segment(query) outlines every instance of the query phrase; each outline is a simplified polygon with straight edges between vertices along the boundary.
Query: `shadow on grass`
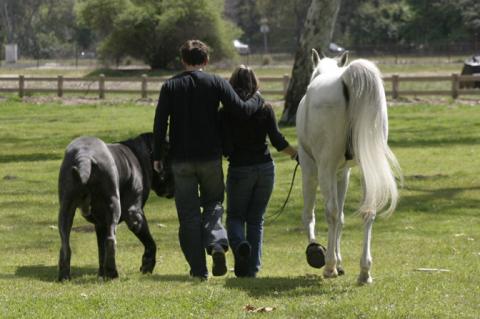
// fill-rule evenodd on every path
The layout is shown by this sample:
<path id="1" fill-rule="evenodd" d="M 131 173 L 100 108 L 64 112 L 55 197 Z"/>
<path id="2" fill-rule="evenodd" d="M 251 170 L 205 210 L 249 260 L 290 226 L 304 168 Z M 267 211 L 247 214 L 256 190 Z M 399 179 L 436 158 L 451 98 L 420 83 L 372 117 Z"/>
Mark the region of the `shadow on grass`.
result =
<path id="1" fill-rule="evenodd" d="M 398 210 L 403 210 L 407 211 L 412 210 L 438 215 L 440 213 L 452 214 L 452 211 L 457 211 L 461 209 L 475 209 L 471 214 L 477 214 L 476 208 L 480 206 L 480 199 L 462 198 L 462 193 L 469 191 L 480 191 L 480 186 L 464 187 L 452 187 L 432 189 L 416 187 L 406 186 L 405 189 L 419 193 L 414 195 L 404 195 L 398 206 Z"/>
<path id="2" fill-rule="evenodd" d="M 188 275 L 187 274 L 183 275 L 173 274 L 153 274 L 143 277 L 146 279 L 158 281 L 169 282 L 183 282 L 194 281 L 194 279 Z"/>
<path id="3" fill-rule="evenodd" d="M 56 265 L 52 266 L 42 265 L 37 265 L 19 266 L 15 272 L 15 277 L 19 277 L 35 279 L 42 281 L 51 282 L 57 281 L 58 272 L 58 268 Z M 71 267 L 71 274 L 72 278 L 81 276 L 86 275 L 96 275 L 99 269 L 92 267 Z"/>
<path id="4" fill-rule="evenodd" d="M 408 147 L 412 148 L 417 147 L 437 147 L 451 145 L 478 145 L 478 138 L 474 137 L 445 137 L 441 138 L 434 138 L 412 139 L 401 139 L 403 138 L 397 139 L 393 138 L 389 140 L 388 144 L 392 147 Z"/>
<path id="5" fill-rule="evenodd" d="M 19 162 L 29 162 L 40 161 L 57 160 L 62 158 L 62 156 L 58 154 L 44 153 L 32 153 L 34 154 L 5 155 L 1 155 L 0 158 L 0 163 Z"/>
<path id="6" fill-rule="evenodd" d="M 274 296 L 278 294 L 283 295 L 290 295 L 294 296 L 303 295 L 318 295 L 327 293 L 327 289 L 323 284 L 322 276 L 310 275 L 308 276 L 286 277 L 270 277 L 248 278 L 227 278 L 225 288 L 242 290 L 254 297 L 270 296 L 270 295 Z"/>

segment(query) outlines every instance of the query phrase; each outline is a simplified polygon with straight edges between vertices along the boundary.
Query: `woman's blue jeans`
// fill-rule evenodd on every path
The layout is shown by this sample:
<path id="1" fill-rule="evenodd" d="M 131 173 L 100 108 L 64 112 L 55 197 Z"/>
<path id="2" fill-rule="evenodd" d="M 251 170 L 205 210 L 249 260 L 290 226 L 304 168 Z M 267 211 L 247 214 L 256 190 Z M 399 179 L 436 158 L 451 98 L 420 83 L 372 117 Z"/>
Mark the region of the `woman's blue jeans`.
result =
<path id="1" fill-rule="evenodd" d="M 254 276 L 260 270 L 262 250 L 263 228 L 264 216 L 274 185 L 274 162 L 269 162 L 250 166 L 234 167 L 229 166 L 227 178 L 227 217 L 226 222 L 229 241 L 231 247 L 234 254 L 236 253 L 236 249 L 240 243 L 247 240 L 251 247 L 251 254 L 248 262 L 249 266 L 249 276 Z"/>

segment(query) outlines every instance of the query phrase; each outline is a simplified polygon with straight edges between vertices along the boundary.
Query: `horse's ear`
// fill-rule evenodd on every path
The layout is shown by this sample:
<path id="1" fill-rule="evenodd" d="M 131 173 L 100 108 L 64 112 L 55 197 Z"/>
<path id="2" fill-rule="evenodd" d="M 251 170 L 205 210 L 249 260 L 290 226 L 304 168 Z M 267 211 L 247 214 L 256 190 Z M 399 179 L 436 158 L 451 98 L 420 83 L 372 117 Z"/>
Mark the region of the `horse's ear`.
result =
<path id="1" fill-rule="evenodd" d="M 341 55 L 336 58 L 337 62 L 339 67 L 342 67 L 347 63 L 348 59 L 348 51 L 344 51 Z"/>

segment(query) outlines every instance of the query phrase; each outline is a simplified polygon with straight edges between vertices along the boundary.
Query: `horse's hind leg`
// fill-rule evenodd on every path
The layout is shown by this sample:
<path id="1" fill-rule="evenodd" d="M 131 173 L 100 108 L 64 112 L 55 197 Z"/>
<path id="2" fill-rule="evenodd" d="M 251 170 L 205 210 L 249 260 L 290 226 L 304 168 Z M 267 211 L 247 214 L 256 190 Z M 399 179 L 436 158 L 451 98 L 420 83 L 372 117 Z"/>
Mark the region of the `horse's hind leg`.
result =
<path id="1" fill-rule="evenodd" d="M 371 251 L 371 245 L 372 229 L 376 213 L 375 211 L 366 212 L 362 213 L 364 220 L 364 234 L 363 251 L 360 262 L 360 273 L 358 279 L 358 284 L 370 284 L 373 280 L 370 273 L 371 266 L 372 262 Z"/>
<path id="2" fill-rule="evenodd" d="M 59 259 L 59 269 L 58 280 L 61 281 L 70 279 L 70 269 L 71 249 L 69 243 L 69 239 L 74 217 L 76 208 L 72 200 L 62 198 L 61 200 L 58 221 L 58 227 L 61 239 L 61 245 Z"/>
<path id="3" fill-rule="evenodd" d="M 340 244 L 341 240 L 341 235 L 344 222 L 344 204 L 347 190 L 349 181 L 350 172 L 350 168 L 345 168 L 342 172 L 340 177 L 337 182 L 338 202 L 339 214 L 339 218 L 337 219 L 336 240 L 336 251 L 337 267 L 337 271 L 339 275 L 344 275 L 344 270 L 342 266 L 342 261 Z"/>
<path id="4" fill-rule="evenodd" d="M 325 278 L 332 278 L 338 276 L 337 267 L 336 249 L 337 247 L 337 232 L 339 217 L 339 210 L 337 197 L 337 180 L 334 167 L 333 169 L 325 168 L 319 175 L 320 188 L 324 197 L 325 203 L 325 214 L 328 226 L 328 240 L 327 251 L 325 261 L 325 266 L 323 274 Z"/>

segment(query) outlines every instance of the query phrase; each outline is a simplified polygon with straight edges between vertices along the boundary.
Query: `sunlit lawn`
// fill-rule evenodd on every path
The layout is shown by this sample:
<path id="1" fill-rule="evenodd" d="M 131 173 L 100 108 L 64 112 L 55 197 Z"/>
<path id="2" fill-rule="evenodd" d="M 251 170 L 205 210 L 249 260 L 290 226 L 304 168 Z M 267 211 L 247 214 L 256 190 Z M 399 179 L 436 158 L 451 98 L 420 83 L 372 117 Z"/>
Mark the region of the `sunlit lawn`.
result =
<path id="1" fill-rule="evenodd" d="M 180 250 L 177 234 L 178 224 L 173 201 L 152 196 L 145 208 L 158 249 L 158 261 L 153 275 L 142 276 L 139 270 L 143 247 L 122 223 L 118 230 L 118 265 L 121 279 L 105 283 L 96 278 L 97 252 L 95 235 L 78 213 L 72 235 L 72 282 L 56 283 L 59 242 L 57 223 L 57 176 L 64 149 L 71 139 L 80 135 L 95 135 L 109 142 L 119 141 L 151 129 L 154 113 L 154 107 L 139 104 L 115 105 L 100 102 L 96 105 L 69 106 L 58 103 L 34 105 L 10 99 L 0 103 L 0 318 L 240 318 L 249 317 L 294 318 L 478 318 L 480 289 L 480 114 L 478 106 L 444 105 L 401 105 L 390 108 L 390 143 L 400 162 L 405 176 L 399 207 L 391 218 L 377 218 L 373 233 L 373 285 L 360 287 L 356 285 L 362 241 L 362 226 L 359 217 L 352 215 L 361 197 L 358 171 L 354 169 L 346 205 L 346 222 L 342 244 L 346 275 L 332 280 L 322 279 L 321 270 L 310 268 L 305 259 L 306 236 L 301 225 L 301 184 L 298 176 L 290 200 L 283 215 L 275 223 L 266 226 L 262 272 L 258 279 L 237 279 L 231 271 L 224 277 L 212 278 L 207 282 L 198 282 L 189 278 L 188 267 Z M 275 153 L 277 175 L 274 193 L 267 214 L 272 214 L 281 206 L 289 186 L 294 163 L 284 156 Z M 327 233 L 319 198 L 317 220 L 318 239 L 325 243 Z M 270 314 L 246 313 L 245 305 L 276 307 Z M 291 143 L 296 144 L 294 128 L 281 128 Z M 441 268 L 449 272 L 420 272 L 417 268 Z M 229 267 L 233 267 L 232 257 L 228 254 Z"/>

